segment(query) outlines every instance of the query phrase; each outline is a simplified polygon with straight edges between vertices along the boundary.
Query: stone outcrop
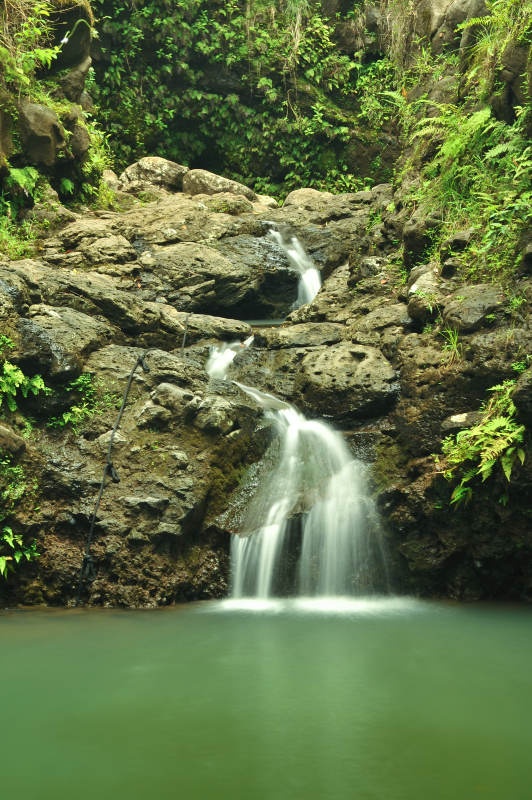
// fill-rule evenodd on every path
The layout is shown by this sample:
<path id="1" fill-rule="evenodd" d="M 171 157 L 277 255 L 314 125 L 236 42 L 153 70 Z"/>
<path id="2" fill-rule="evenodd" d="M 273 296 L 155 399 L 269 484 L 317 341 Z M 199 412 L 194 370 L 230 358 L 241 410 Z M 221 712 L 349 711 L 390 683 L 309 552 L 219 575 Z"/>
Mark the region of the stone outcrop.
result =
<path id="1" fill-rule="evenodd" d="M 44 78 L 47 82 L 46 90 L 37 93 L 39 101 L 35 101 L 35 93 L 20 65 L 21 84 L 11 81 L 2 90 L 0 118 L 0 166 L 9 160 L 18 166 L 35 166 L 53 181 L 73 175 L 86 158 L 92 142 L 81 109 L 91 107 L 91 101 L 85 91 L 85 82 L 92 62 L 90 54 L 94 17 L 89 0 L 52 0 L 45 12 L 50 34 L 45 46 L 58 49 L 54 57 L 46 67 L 41 69 L 33 80 L 37 83 Z M 51 103 L 45 98 L 50 91 L 54 99 Z"/>
<path id="2" fill-rule="evenodd" d="M 411 216 L 401 205 L 401 194 L 388 182 L 364 191 L 335 194 L 304 187 L 290 193 L 282 205 L 220 175 L 149 155 L 117 175 L 105 174 L 123 211 L 68 211 L 51 190 L 26 218 L 50 223 L 50 232 L 32 259 L 0 262 L 0 329 L 14 346 L 2 354 L 29 375 L 42 374 L 49 391 L 17 398 L 18 410 L 6 412 L 0 428 L 0 449 L 22 473 L 27 490 L 9 511 L 7 522 L 28 541 L 36 537 L 41 556 L 0 587 L 1 602 L 72 604 L 78 598 L 92 605 L 157 606 L 184 600 L 222 596 L 227 592 L 229 541 L 240 506 L 260 476 L 273 433 L 257 404 L 231 380 L 257 387 L 343 430 L 354 454 L 368 462 L 386 534 L 390 573 L 395 589 L 433 597 L 531 599 L 532 591 L 530 512 L 531 458 L 515 464 L 510 485 L 500 469 L 484 485 L 477 479 L 469 505 L 450 507 L 451 488 L 438 455 L 445 437 L 478 424 L 492 388 L 514 378 L 517 421 L 531 427 L 532 273 L 529 239 L 522 239 L 522 269 L 511 297 L 498 286 L 475 282 L 462 257 L 475 231 L 462 229 L 445 241 L 437 263 L 430 249 L 443 221 L 420 207 Z M 81 111 L 90 101 L 83 90 L 90 63 L 91 10 L 87 1 L 60 2 L 53 23 L 60 53 L 49 74 L 57 83 L 56 96 L 69 101 L 61 113 L 22 97 L 16 117 L 0 110 L 0 150 L 23 164 L 32 164 L 62 178 L 86 159 L 90 144 Z M 463 68 L 475 38 L 475 25 L 458 30 L 459 23 L 487 12 L 483 0 L 425 1 L 413 4 L 364 4 L 365 32 L 354 18 L 336 30 L 340 50 L 378 55 L 381 37 L 393 39 L 408 64 L 411 43 L 421 37 L 435 54 L 456 50 Z M 527 46 L 512 42 L 503 53 L 490 103 L 497 117 L 510 122 L 529 96 L 531 77 Z M 321 272 L 323 286 L 312 302 L 296 309 L 297 279 L 284 252 L 268 234 L 272 226 L 297 236 Z M 445 74 L 435 85 L 411 87 L 408 98 L 459 102 L 460 76 Z M 208 377 L 205 366 L 209 353 L 223 342 L 235 353 L 227 381 Z M 353 142 L 352 163 L 365 175 L 369 151 Z M 394 160 L 394 143 L 384 133 L 376 152 Z M 80 581 L 84 549 L 92 530 L 91 559 Z M 328 0 L 322 7 L 332 17 L 343 4 Z M 232 77 L 221 73 L 211 78 L 218 87 Z"/>
<path id="3" fill-rule="evenodd" d="M 479 491 L 466 508 L 448 511 L 450 488 L 433 460 L 445 435 L 477 422 L 487 389 L 513 377 L 516 360 L 523 364 L 514 399 L 521 419 L 529 424 L 532 289 L 529 276 L 522 278 L 518 318 L 499 287 L 464 283 L 447 262 L 461 251 L 460 237 L 453 239 L 441 273 L 433 264 L 417 263 L 404 283 L 394 266 L 406 221 L 394 208 L 391 186 L 339 196 L 306 189 L 293 193 L 281 209 L 228 192 L 190 196 L 164 175 L 187 175 L 171 164 L 150 160 L 146 170 L 136 165 L 125 172 L 161 193 L 152 203 L 134 203 L 129 210 L 74 216 L 44 242 L 38 258 L 0 264 L 0 313 L 3 333 L 15 343 L 9 357 L 28 374 L 42 374 L 52 393 L 20 402 L 20 412 L 7 418 L 0 431 L 1 448 L 35 477 L 39 503 L 17 505 L 9 522 L 27 536 L 37 536 L 42 558 L 21 570 L 18 582 L 7 584 L 8 602 L 72 603 L 78 593 L 90 604 L 148 606 L 226 594 L 232 509 L 242 502 L 238 487 L 255 470 L 273 435 L 255 402 L 231 382 L 208 379 L 205 366 L 211 348 L 222 342 L 241 343 L 254 332 L 254 346 L 236 349 L 229 376 L 294 403 L 309 416 L 323 416 L 345 430 L 354 452 L 372 464 L 376 494 L 387 529 L 390 568 L 396 587 L 424 594 L 459 597 L 528 596 L 532 578 L 521 557 L 532 548 L 524 511 L 531 468 L 528 462 L 517 469 L 507 506 L 497 500 L 508 488 L 502 475 L 492 478 L 492 496 Z M 322 270 L 324 284 L 313 302 L 291 311 L 297 292 L 297 277 L 268 232 L 273 223 L 296 234 Z M 78 585 L 84 545 L 95 512 L 91 573 Z M 241 319 L 257 319 L 269 312 L 289 315 L 281 326 L 255 327 Z M 110 445 L 115 481 L 108 475 L 100 506 L 94 507 Z M 74 382 L 80 374 L 91 374 L 95 394 L 90 403 Z M 28 440 L 23 438 L 23 414 L 41 420 Z M 130 386 L 118 432 L 112 433 L 128 381 Z M 68 422 L 74 406 L 83 410 L 74 430 Z M 209 207 L 208 199 L 219 195 L 224 203 Z"/>

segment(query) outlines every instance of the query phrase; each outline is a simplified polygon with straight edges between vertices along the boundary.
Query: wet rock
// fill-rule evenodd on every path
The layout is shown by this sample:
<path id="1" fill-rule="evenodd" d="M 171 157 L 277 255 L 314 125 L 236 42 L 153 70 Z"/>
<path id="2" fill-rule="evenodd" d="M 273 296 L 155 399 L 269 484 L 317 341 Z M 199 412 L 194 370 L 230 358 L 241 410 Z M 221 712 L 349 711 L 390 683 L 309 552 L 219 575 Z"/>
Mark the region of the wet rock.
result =
<path id="1" fill-rule="evenodd" d="M 504 307 L 505 296 L 501 290 L 491 284 L 480 284 L 476 285 L 466 285 L 462 287 L 444 304 L 442 315 L 446 324 L 459 331 L 468 332 L 477 330 L 489 321 L 488 317 L 502 311 Z"/>
<path id="2" fill-rule="evenodd" d="M 384 412 L 391 408 L 397 397 L 398 388 L 396 371 L 377 348 L 343 342 L 328 348 L 324 351 L 312 352 L 304 356 L 296 381 L 296 392 L 306 408 L 310 408 L 316 413 L 337 419 L 357 419 Z"/>
<path id="3" fill-rule="evenodd" d="M 21 140 L 26 156 L 30 163 L 50 167 L 54 165 L 60 152 L 64 150 L 66 145 L 66 139 L 64 130 L 55 112 L 50 108 L 40 104 L 23 101 L 19 107 L 19 117 L 18 121 Z"/>
<path id="4" fill-rule="evenodd" d="M 81 371 L 84 358 L 91 352 L 106 344 L 113 337 L 113 329 L 106 322 L 65 307 L 41 304 L 29 307 L 28 318 L 22 318 L 19 322 L 19 359 L 21 364 L 30 366 L 34 370 L 55 377 L 69 378 L 76 377 Z"/>

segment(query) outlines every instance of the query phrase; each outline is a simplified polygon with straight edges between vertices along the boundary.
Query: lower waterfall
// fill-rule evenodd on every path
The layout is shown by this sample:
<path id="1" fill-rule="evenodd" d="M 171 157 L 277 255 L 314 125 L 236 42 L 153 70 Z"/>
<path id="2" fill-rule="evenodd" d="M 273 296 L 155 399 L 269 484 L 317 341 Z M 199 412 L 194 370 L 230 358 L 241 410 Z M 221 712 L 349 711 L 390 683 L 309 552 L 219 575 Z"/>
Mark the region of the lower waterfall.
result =
<path id="1" fill-rule="evenodd" d="M 265 599 L 278 596 L 333 597 L 370 593 L 375 590 L 374 567 L 383 574 L 383 565 L 379 545 L 378 517 L 368 491 L 365 466 L 352 456 L 341 434 L 322 421 L 307 419 L 289 404 L 259 390 L 237 384 L 260 404 L 276 429 L 278 451 L 268 476 L 263 480 L 249 504 L 240 533 L 233 536 L 231 550 L 232 576 L 232 597 Z"/>

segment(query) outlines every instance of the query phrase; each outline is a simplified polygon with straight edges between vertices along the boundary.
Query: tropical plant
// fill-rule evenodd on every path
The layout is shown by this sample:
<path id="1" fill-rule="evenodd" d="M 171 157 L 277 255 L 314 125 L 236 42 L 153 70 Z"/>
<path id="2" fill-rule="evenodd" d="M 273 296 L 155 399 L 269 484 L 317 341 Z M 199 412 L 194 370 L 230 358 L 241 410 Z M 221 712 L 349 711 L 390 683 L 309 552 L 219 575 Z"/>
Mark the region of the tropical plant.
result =
<path id="1" fill-rule="evenodd" d="M 0 76 L 0 83 L 20 91 L 26 91 L 30 85 L 37 69 L 49 67 L 58 54 L 60 46 L 50 46 L 51 30 L 49 19 L 53 6 L 49 0 L 4 0 L 0 13 L 0 60 L 4 68 Z"/>
<path id="2" fill-rule="evenodd" d="M 92 375 L 88 373 L 83 373 L 58 390 L 76 398 L 65 411 L 58 415 L 50 418 L 48 422 L 48 427 L 53 428 L 71 427 L 75 433 L 79 431 L 80 427 L 97 413 L 111 408 L 115 409 L 120 405 L 120 398 L 110 393 L 103 393 L 95 382 Z"/>
<path id="3" fill-rule="evenodd" d="M 0 578 L 7 578 L 8 574 L 16 569 L 16 566 L 24 559 L 28 561 L 38 558 L 40 554 L 37 550 L 37 543 L 34 539 L 30 545 L 25 544 L 21 535 L 13 532 L 12 528 L 8 526 L 4 526 L 0 531 Z"/>
<path id="4" fill-rule="evenodd" d="M 440 471 L 447 480 L 456 483 L 451 495 L 450 503 L 456 505 L 466 502 L 472 498 L 474 480 L 480 478 L 483 483 L 498 470 L 509 483 L 516 465 L 524 463 L 526 451 L 526 427 L 516 419 L 516 407 L 511 397 L 516 381 L 508 380 L 490 389 L 491 397 L 480 409 L 481 419 L 476 425 L 445 438 L 442 443 L 442 456 L 434 456 Z M 501 502 L 506 503 L 508 496 L 506 492 L 501 495 Z"/>
<path id="5" fill-rule="evenodd" d="M 36 486 L 28 482 L 24 468 L 19 464 L 15 464 L 11 455 L 0 451 L 0 523 L 5 521 L 24 497 L 31 497 L 36 490 Z M 39 556 L 35 540 L 30 544 L 25 544 L 21 535 L 14 533 L 11 527 L 4 525 L 0 528 L 0 577 L 5 578 L 23 559 L 31 560 Z"/>
<path id="6" fill-rule="evenodd" d="M 462 345 L 459 340 L 459 331 L 451 327 L 445 327 L 440 332 L 441 337 L 444 339 L 444 343 L 442 347 L 447 356 L 447 364 L 453 364 L 457 361 L 461 360 L 462 356 Z"/>
<path id="7" fill-rule="evenodd" d="M 17 411 L 19 399 L 19 393 L 25 399 L 31 391 L 32 395 L 37 395 L 42 392 L 47 393 L 50 391 L 45 384 L 43 379 L 40 375 L 26 376 L 20 368 L 6 359 L 0 365 L 0 412 L 5 404 L 10 412 Z M 14 345 L 11 339 L 2 334 L 0 337 L 0 357 L 4 349 L 12 349 Z"/>
<path id="8" fill-rule="evenodd" d="M 335 42 L 336 18 L 325 16 L 317 0 L 289 0 L 281 2 L 266 0 L 234 0 L 221 4 L 200 0 L 187 3 L 171 3 L 166 0 L 151 0 L 141 5 L 94 0 L 100 15 L 100 58 L 95 62 L 97 103 L 120 167 L 147 153 L 162 155 L 193 167 L 199 165 L 247 182 L 260 181 L 260 188 L 274 193 L 303 185 L 336 187 L 342 190 L 353 188 L 346 152 L 355 132 L 358 140 L 369 137 L 367 119 L 357 122 L 356 108 L 371 89 L 371 75 L 358 58 L 341 53 Z M 372 69 L 376 93 L 389 84 L 384 64 Z M 369 100 L 363 113 L 368 117 L 379 112 Z M 144 46 L 147 37 L 153 47 Z"/>

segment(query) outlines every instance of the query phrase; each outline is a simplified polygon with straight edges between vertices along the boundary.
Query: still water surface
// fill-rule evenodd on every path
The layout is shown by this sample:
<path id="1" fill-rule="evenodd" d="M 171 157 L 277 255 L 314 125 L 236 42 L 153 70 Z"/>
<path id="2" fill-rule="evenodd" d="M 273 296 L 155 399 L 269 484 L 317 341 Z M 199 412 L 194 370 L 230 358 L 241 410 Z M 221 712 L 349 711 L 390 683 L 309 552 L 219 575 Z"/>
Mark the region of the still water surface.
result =
<path id="1" fill-rule="evenodd" d="M 462 607 L 405 600 L 355 601 L 317 607 L 303 603 L 209 603 L 158 611 L 0 611 L 0 677 L 1 681 L 0 770 L 1 797 L 11 800 L 167 800 L 413 800 L 529 800 L 532 796 L 532 611 L 513 607 Z"/>

